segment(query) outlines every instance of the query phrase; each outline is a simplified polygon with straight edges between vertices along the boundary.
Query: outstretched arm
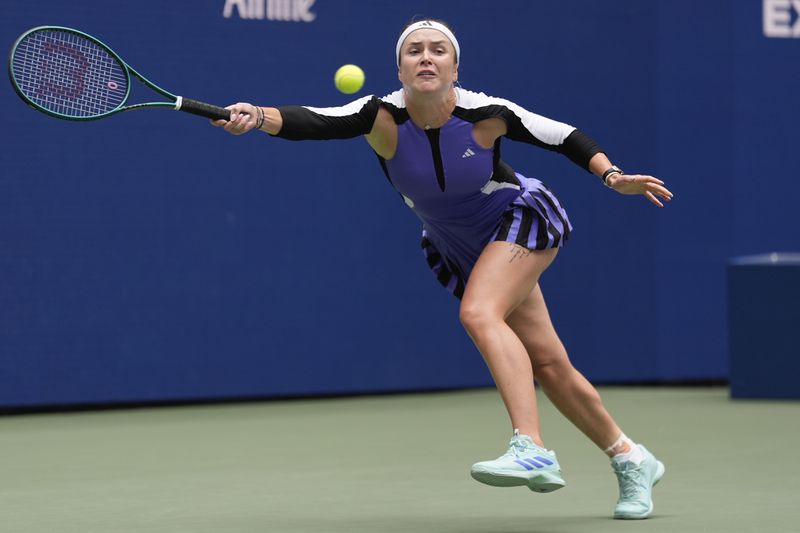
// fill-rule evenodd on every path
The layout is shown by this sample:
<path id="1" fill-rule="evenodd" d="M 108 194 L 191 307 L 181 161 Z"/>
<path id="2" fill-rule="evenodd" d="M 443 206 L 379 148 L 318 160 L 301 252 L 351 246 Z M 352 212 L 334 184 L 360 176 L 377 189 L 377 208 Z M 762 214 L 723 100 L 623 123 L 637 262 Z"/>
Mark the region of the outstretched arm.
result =
<path id="1" fill-rule="evenodd" d="M 320 108 L 304 106 L 258 107 L 248 103 L 238 103 L 228 107 L 232 112 L 230 121 L 212 121 L 215 126 L 222 127 L 231 134 L 239 135 L 255 129 L 259 129 L 276 136 L 290 140 L 311 140 L 346 139 L 368 134 L 372 130 L 380 106 L 379 99 L 371 95 L 359 99 L 341 107 Z"/>
<path id="2" fill-rule="evenodd" d="M 571 126 L 530 112 L 508 101 L 503 101 L 503 105 L 499 107 L 503 110 L 508 127 L 507 136 L 512 139 L 529 143 L 563 154 L 574 162 L 602 179 L 607 186 L 622 194 L 641 194 L 658 207 L 664 207 L 661 200 L 670 201 L 673 194 L 664 186 L 664 182 L 652 176 L 644 175 L 627 175 L 620 171 L 613 170 L 611 162 L 602 148 L 583 132 Z"/>
<path id="3" fill-rule="evenodd" d="M 494 128 L 487 126 L 485 134 L 493 141 L 500 135 L 504 135 L 510 139 L 535 145 L 564 155 L 581 167 L 603 179 L 606 185 L 622 194 L 641 194 L 657 206 L 663 207 L 661 200 L 670 200 L 673 194 L 664 186 L 664 182 L 652 176 L 638 175 L 626 175 L 620 172 L 608 172 L 613 165 L 600 146 L 584 133 L 573 126 L 533 113 L 510 101 L 477 93 L 461 90 L 459 104 L 468 113 L 479 113 L 482 118 L 495 117 L 502 120 L 502 124 L 493 121 Z"/>

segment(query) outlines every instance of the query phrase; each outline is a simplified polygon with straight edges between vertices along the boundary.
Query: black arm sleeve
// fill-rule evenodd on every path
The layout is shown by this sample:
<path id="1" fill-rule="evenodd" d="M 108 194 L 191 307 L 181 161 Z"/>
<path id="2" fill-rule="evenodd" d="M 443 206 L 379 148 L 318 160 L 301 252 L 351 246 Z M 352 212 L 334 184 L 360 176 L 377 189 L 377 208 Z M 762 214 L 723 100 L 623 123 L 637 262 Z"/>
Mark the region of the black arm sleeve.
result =
<path id="1" fill-rule="evenodd" d="M 596 153 L 603 152 L 602 148 L 594 141 L 580 130 L 569 125 L 540 116 L 518 107 L 506 108 L 501 108 L 503 117 L 506 121 L 508 129 L 507 137 L 513 140 L 519 141 L 534 145 L 563 155 L 579 166 L 590 172 L 589 161 Z"/>
<path id="2" fill-rule="evenodd" d="M 380 100 L 373 95 L 369 95 L 342 107 L 324 108 L 318 108 L 302 106 L 283 106 L 277 108 L 281 114 L 283 122 L 281 129 L 275 136 L 290 140 L 318 140 L 345 139 L 367 134 L 372 130 L 380 105 Z"/>
<path id="3" fill-rule="evenodd" d="M 576 129 L 568 135 L 558 151 L 567 157 L 576 164 L 589 171 L 589 162 L 594 155 L 598 153 L 605 153 L 597 143 L 581 131 Z"/>

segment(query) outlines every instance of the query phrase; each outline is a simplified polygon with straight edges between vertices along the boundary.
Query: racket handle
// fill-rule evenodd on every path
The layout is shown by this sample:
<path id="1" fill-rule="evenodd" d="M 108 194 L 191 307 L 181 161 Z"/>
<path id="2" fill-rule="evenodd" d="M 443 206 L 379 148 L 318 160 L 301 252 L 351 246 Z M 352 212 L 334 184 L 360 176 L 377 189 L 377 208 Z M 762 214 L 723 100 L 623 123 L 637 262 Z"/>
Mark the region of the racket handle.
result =
<path id="1" fill-rule="evenodd" d="M 178 97 L 176 104 L 176 110 L 178 110 L 216 120 L 230 120 L 230 110 L 213 105 L 198 101 L 183 97 Z"/>

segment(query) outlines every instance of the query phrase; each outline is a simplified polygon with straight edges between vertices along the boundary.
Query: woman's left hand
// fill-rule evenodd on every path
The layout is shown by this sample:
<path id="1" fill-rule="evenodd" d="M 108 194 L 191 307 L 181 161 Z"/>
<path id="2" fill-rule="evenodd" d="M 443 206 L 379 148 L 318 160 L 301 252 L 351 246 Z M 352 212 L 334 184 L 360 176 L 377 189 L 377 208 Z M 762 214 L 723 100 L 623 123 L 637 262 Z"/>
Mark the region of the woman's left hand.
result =
<path id="1" fill-rule="evenodd" d="M 666 201 L 670 201 L 674 195 L 664 186 L 664 182 L 652 176 L 642 175 L 627 175 L 615 173 L 611 175 L 607 178 L 607 185 L 611 188 L 620 193 L 629 195 L 640 194 L 644 195 L 647 199 L 659 207 L 663 207 L 663 203 L 658 199 L 660 198 Z"/>

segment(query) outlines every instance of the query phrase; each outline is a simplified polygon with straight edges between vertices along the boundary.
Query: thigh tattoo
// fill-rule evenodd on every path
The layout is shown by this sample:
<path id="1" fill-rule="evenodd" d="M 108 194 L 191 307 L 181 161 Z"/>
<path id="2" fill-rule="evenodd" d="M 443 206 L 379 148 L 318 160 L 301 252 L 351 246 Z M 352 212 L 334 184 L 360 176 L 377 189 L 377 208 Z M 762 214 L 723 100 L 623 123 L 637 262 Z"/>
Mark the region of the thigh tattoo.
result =
<path id="1" fill-rule="evenodd" d="M 524 258 L 530 255 L 533 251 L 523 246 L 516 244 L 512 243 L 510 249 L 511 256 L 509 260 L 509 263 L 513 262 L 515 259 L 519 259 Z"/>

